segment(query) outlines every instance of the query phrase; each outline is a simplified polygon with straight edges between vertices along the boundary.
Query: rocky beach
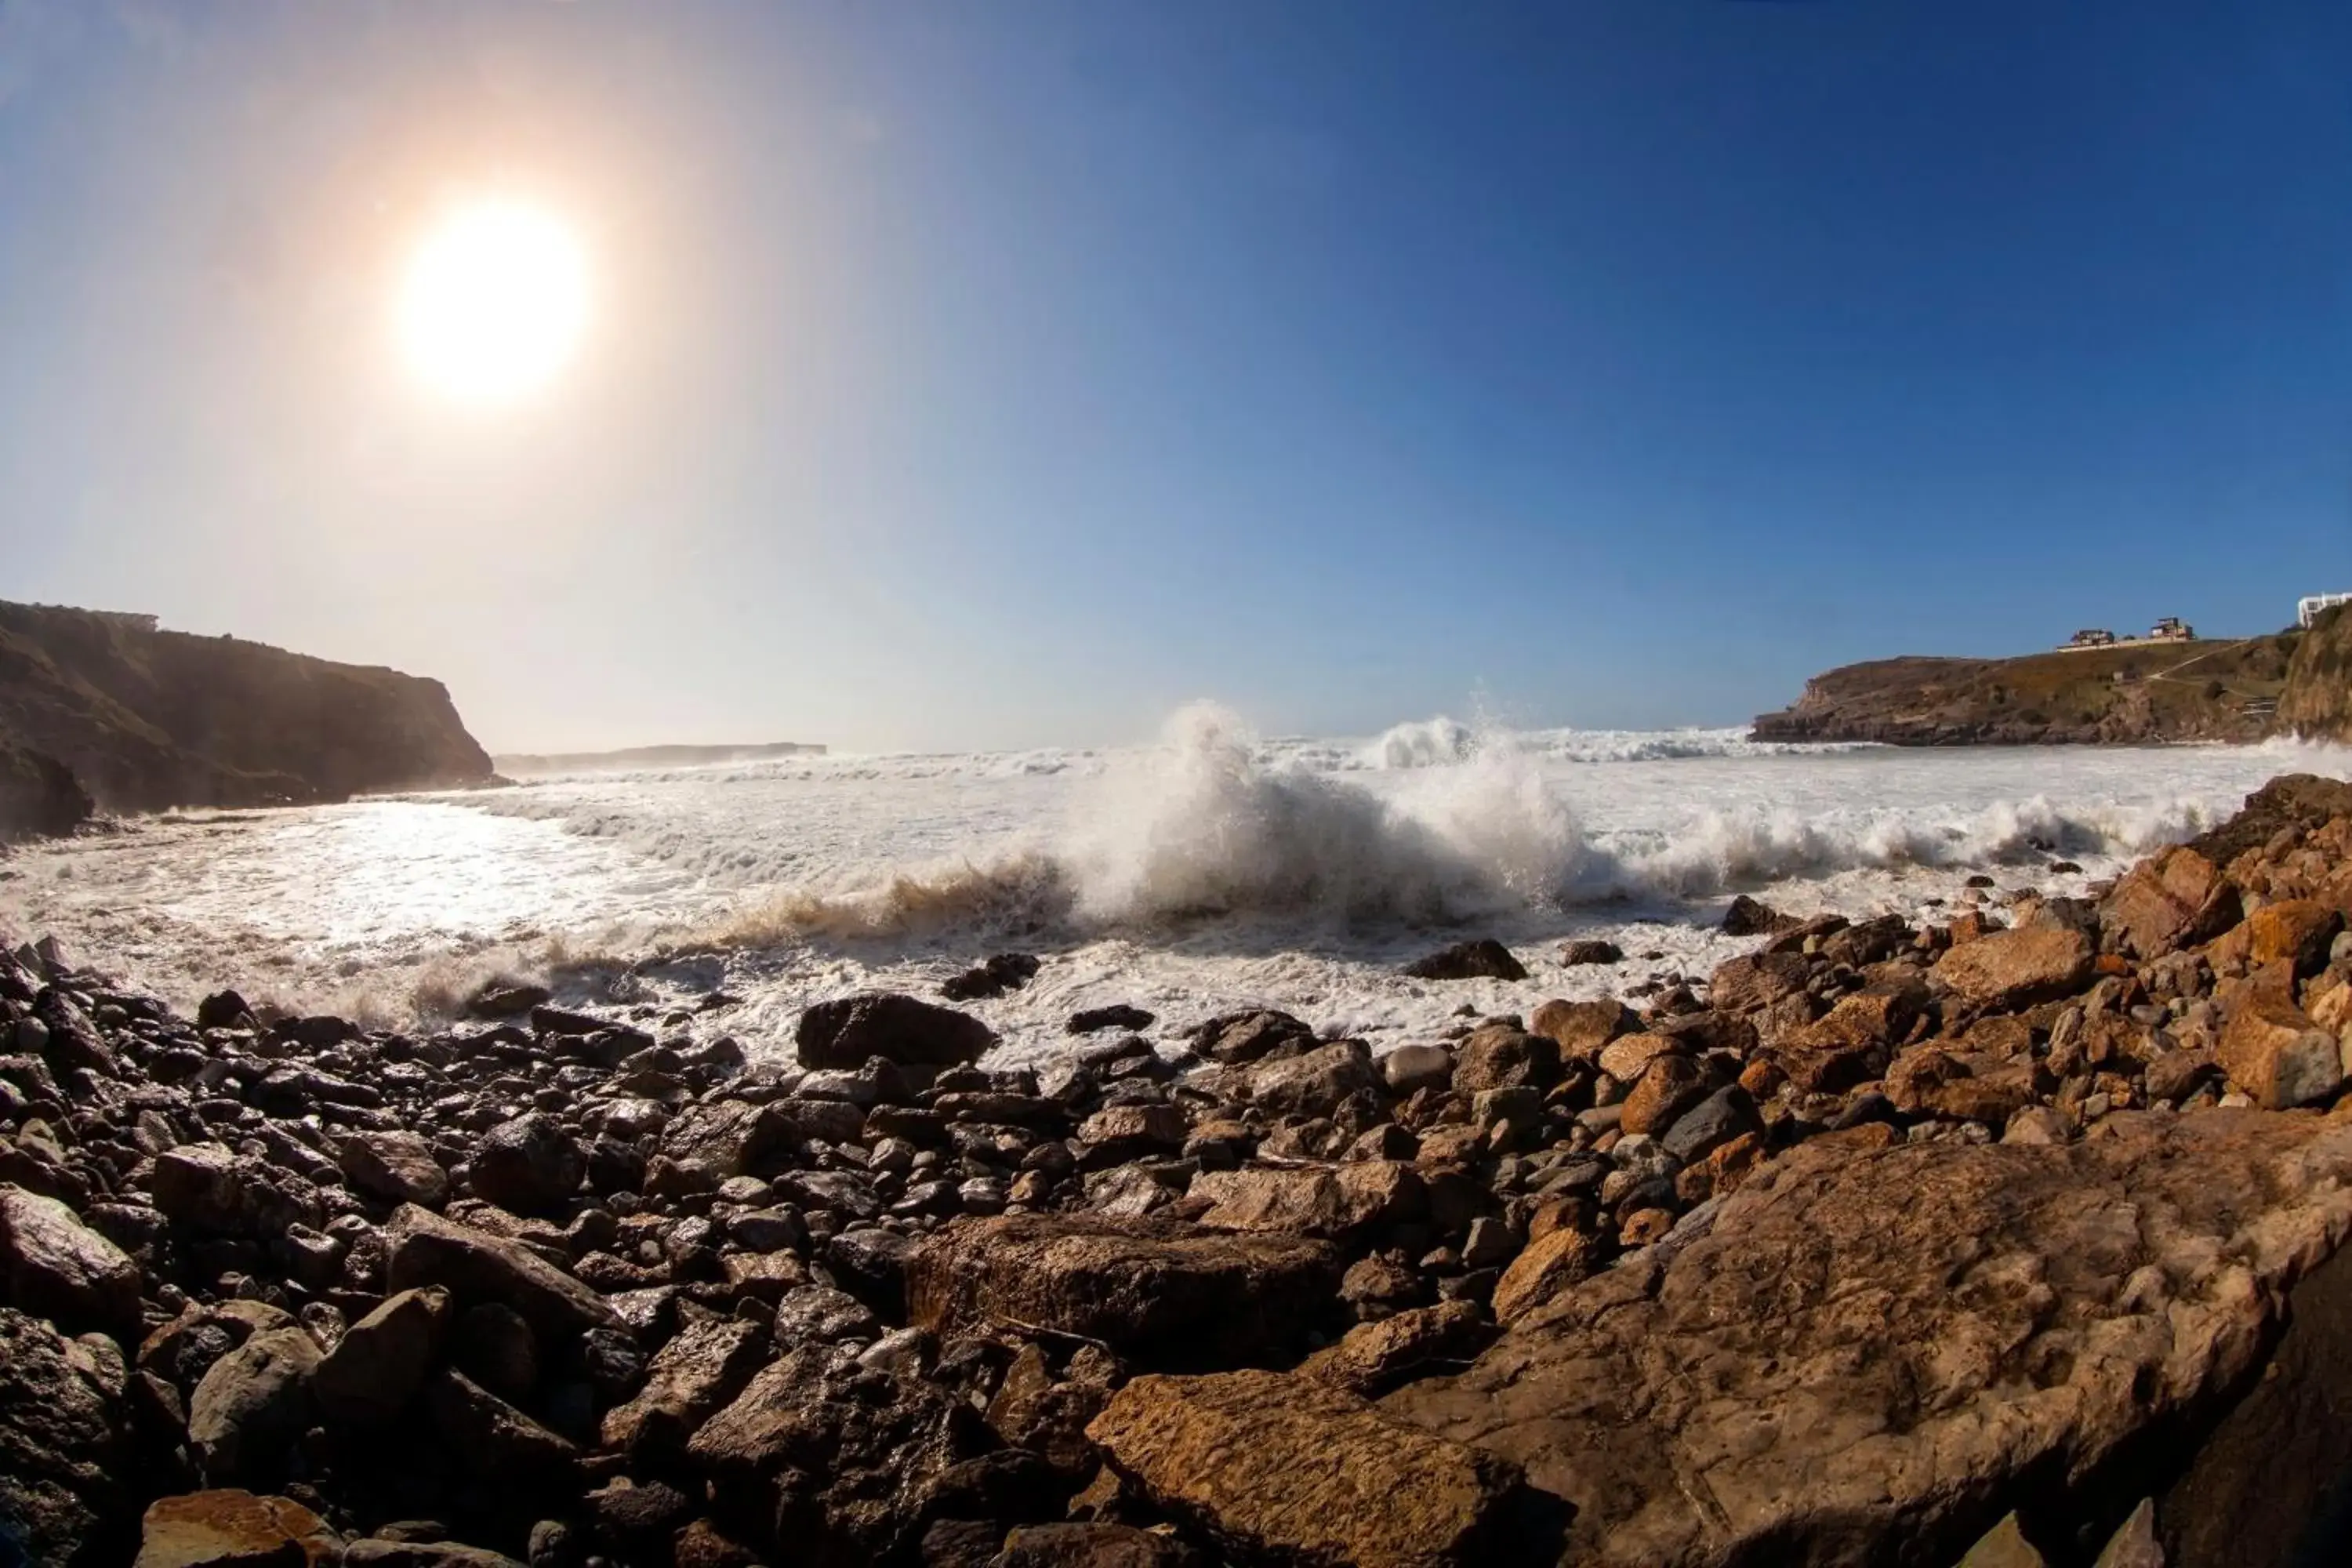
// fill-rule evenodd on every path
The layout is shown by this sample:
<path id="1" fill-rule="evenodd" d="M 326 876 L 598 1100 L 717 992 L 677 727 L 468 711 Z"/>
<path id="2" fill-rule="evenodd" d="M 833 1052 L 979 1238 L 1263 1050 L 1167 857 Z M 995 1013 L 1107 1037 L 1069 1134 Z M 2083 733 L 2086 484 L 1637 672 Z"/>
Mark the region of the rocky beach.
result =
<path id="1" fill-rule="evenodd" d="M 541 1565 L 1360 1563 L 2286 1563 L 2326 1524 L 2347 1462 L 2344 1237 L 2352 1233 L 2352 1126 L 2339 1111 L 2352 1011 L 2352 785 L 2301 775 L 2271 783 L 2226 822 L 2074 897 L 2016 888 L 1915 922 L 1731 905 L 1727 962 L 1506 1016 L 1466 1005 L 1452 1026 L 1379 1051 L 1279 1011 L 1108 1005 L 1073 1015 L 1051 1060 L 1005 1068 L 975 1004 L 1051 983 L 1054 956 L 980 955 L 939 994 L 855 994 L 805 1007 L 784 1060 L 722 1032 L 731 1000 L 573 1011 L 529 985 L 477 994 L 462 1024 L 395 1031 L 211 994 L 188 1016 L 107 978 L 104 959 L 36 940 L 0 962 L 0 1560 L 13 1563 Z M 1423 984 L 1472 986 L 1553 959 L 1474 940 L 1416 963 Z M 1589 943 L 1574 972 L 1608 974 L 1623 954 Z"/>

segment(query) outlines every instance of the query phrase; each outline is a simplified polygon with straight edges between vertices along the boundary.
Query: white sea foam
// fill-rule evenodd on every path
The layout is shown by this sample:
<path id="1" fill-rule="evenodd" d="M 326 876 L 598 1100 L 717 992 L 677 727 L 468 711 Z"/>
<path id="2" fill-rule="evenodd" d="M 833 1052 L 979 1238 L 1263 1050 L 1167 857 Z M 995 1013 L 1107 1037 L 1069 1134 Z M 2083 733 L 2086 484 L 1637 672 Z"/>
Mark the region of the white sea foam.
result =
<path id="1" fill-rule="evenodd" d="M 1724 952 L 1707 900 L 1744 889 L 1791 908 L 1915 911 L 1982 870 L 2011 885 L 2078 886 L 2155 845 L 2191 836 L 2276 772 L 2352 773 L 2352 754 L 2331 746 L 1928 752 L 1755 745 L 1736 731 L 1517 731 L 1434 718 L 1371 738 L 1255 737 L 1234 714 L 1202 704 L 1175 714 L 1155 743 L 1136 748 L 807 758 L 542 779 L 515 789 L 295 811 L 151 819 L 119 836 L 19 853 L 0 887 L 0 918 L 18 931 L 51 930 L 184 1003 L 224 982 L 286 1003 L 393 1015 L 442 1008 L 489 973 L 543 975 L 583 999 L 663 1004 L 715 974 L 747 1005 L 722 1016 L 730 1028 L 782 1034 L 805 1000 L 873 984 L 927 989 L 950 969 L 995 947 L 1032 947 L 1053 960 L 1031 990 L 982 1007 L 1009 1038 L 1058 1039 L 1056 1008 L 1129 999 L 1177 1017 L 1230 1002 L 1265 1001 L 1331 1023 L 1400 1033 L 1435 1026 L 1458 1001 L 1510 1008 L 1633 977 L 1543 969 L 1526 986 L 1426 987 L 1396 975 L 1396 960 L 1466 930 L 1501 936 L 1531 960 L 1566 935 L 1606 935 L 1638 955 L 1634 973 L 1699 971 Z M 712 954 L 688 969 L 638 961 L 682 951 Z"/>

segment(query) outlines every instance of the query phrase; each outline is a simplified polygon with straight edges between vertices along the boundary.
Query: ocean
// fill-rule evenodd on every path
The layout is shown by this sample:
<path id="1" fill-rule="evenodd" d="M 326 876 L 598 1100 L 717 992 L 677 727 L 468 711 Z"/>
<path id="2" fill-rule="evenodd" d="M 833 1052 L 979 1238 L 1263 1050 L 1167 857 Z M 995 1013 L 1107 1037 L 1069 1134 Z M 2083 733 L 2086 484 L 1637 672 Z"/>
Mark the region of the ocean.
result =
<path id="1" fill-rule="evenodd" d="M 1171 716 L 1157 744 L 1120 749 L 785 758 L 736 765 L 532 777 L 509 789 L 370 799 L 322 808 L 134 818 L 112 833 L 21 849 L 0 866 L 0 922 L 19 939 L 54 933 L 74 954 L 183 1006 L 226 984 L 257 1002 L 393 1025 L 444 1016 L 489 977 L 545 981 L 572 1003 L 627 1006 L 678 1033 L 733 1035 L 757 1056 L 788 1058 L 793 1024 L 809 1002 L 876 986 L 924 993 L 992 952 L 1030 951 L 1045 963 L 1028 988 L 971 1006 L 1001 1033 L 1003 1060 L 1039 1059 L 1063 1046 L 1062 1020 L 1078 1007 L 1127 1002 L 1157 1014 L 1163 1035 L 1240 1005 L 1273 1005 L 1385 1047 L 1437 1035 L 1465 1004 L 1493 1014 L 1708 970 L 1745 946 L 1717 930 L 1728 897 L 1745 891 L 1790 912 L 1928 914 L 2022 888 L 2076 893 L 2151 847 L 2191 836 L 2281 772 L 2352 774 L 2352 750 L 2290 742 L 2240 748 L 1915 750 L 1753 744 L 1738 730 L 1512 731 L 1429 720 L 1367 738 L 1262 737 L 1205 703 Z M 1399 973 L 1402 963 L 1451 941 L 1490 934 L 1509 944 L 1531 972 L 1528 981 L 1420 982 Z M 1629 955 L 1616 966 L 1563 968 L 1560 943 L 1605 937 Z"/>

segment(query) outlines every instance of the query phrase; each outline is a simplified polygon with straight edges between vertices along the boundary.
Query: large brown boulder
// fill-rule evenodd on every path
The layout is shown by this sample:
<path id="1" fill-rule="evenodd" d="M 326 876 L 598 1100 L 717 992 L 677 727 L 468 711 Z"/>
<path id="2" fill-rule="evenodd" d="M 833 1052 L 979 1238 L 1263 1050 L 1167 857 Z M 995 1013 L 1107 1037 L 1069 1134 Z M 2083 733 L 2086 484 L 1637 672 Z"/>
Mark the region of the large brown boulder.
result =
<path id="1" fill-rule="evenodd" d="M 331 1420 L 361 1426 L 388 1424 L 408 1407 L 437 1359 L 453 1315 L 448 1291 L 436 1287 L 397 1291 L 349 1328 L 312 1375 L 313 1394 L 321 1410 Z"/>
<path id="2" fill-rule="evenodd" d="M 605 1414 L 601 1426 L 604 1446 L 635 1454 L 642 1450 L 670 1454 L 682 1449 L 705 1420 L 740 1394 L 760 1365 L 766 1350 L 766 1335 L 760 1326 L 738 1318 L 690 1325 L 656 1353 L 648 1367 L 646 1384 L 633 1398 Z"/>
<path id="3" fill-rule="evenodd" d="M 1996 932 L 1947 952 L 1931 971 L 1934 982 L 1952 996 L 1979 1009 L 2013 1009 L 2073 994 L 2088 981 L 2095 955 L 2089 942 L 2080 931 L 2056 925 L 2034 925 Z"/>
<path id="4" fill-rule="evenodd" d="M 301 1328 L 281 1328 L 256 1333 L 212 1364 L 196 1386 L 188 1403 L 188 1443 L 207 1480 L 234 1484 L 279 1477 L 287 1452 L 311 1423 L 313 1405 L 309 1384 L 322 1357 L 315 1341 Z"/>
<path id="5" fill-rule="evenodd" d="M 1243 1556 L 1318 1568 L 1434 1568 L 1493 1562 L 1519 1520 L 1517 1468 L 1500 1458 L 1393 1419 L 1360 1398 L 1318 1380 L 1276 1373 L 1245 1371 L 1196 1377 L 1144 1376 L 1120 1389 L 1087 1429 L 1114 1467 L 1164 1509 L 1204 1530 Z"/>
<path id="6" fill-rule="evenodd" d="M 2338 1037 L 2322 1028 L 2290 1002 L 2256 994 L 2237 1005 L 2224 1031 L 2217 1056 L 2221 1068 L 2263 1109 L 2284 1110 L 2328 1099 L 2340 1088 L 2346 1076 Z"/>
<path id="7" fill-rule="evenodd" d="M 1325 1243 L 1286 1236 L 1225 1233 L 1171 1220 L 1118 1218 L 1098 1213 L 959 1219 L 927 1239 L 908 1265 L 908 1296 L 911 1321 L 936 1331 L 997 1327 L 1035 1328 L 1101 1341 L 1120 1355 L 1146 1367 L 1228 1366 L 1263 1362 L 1286 1353 L 1332 1308 L 1339 1277 L 1339 1256 Z"/>
<path id="8" fill-rule="evenodd" d="M 0 1185 L 0 1286 L 10 1304 L 75 1331 L 89 1329 L 130 1332 L 139 1327 L 141 1276 L 137 1266 L 112 1242 L 85 1226 L 67 1205 L 10 1185 Z"/>
<path id="9" fill-rule="evenodd" d="M 136 1505 L 126 1487 L 129 1446 L 118 1363 L 112 1375 L 89 1347 L 60 1336 L 47 1322 L 0 1307 L 0 1559 L 14 1546 L 23 1554 L 12 1561 L 66 1568 L 88 1568 L 123 1561 L 131 1552 Z"/>
<path id="10" fill-rule="evenodd" d="M 993 1444 L 975 1410 L 932 1384 L 886 1378 L 833 1360 L 826 1347 L 808 1345 L 761 1370 L 736 1398 L 701 1425 L 688 1446 L 688 1457 L 737 1511 L 773 1521 L 789 1548 L 787 1561 L 826 1568 L 900 1559 L 921 1535 L 923 1495 L 947 1469 Z"/>
<path id="11" fill-rule="evenodd" d="M 2111 1116 L 2107 1135 L 2068 1145 L 1919 1143 L 1874 1151 L 1806 1145 L 1764 1169 L 1722 1205 L 1706 1234 L 1597 1274 L 1528 1311 L 1465 1374 L 1413 1384 L 1381 1402 L 1385 1414 L 1522 1464 L 1531 1483 L 1579 1509 L 1565 1546 L 1578 1563 L 1681 1565 L 1756 1563 L 1939 1564 L 1952 1562 L 2009 1508 L 2030 1500 L 2062 1513 L 2112 1484 L 2138 1486 L 2212 1423 L 2258 1372 L 2291 1287 L 2352 1232 L 2352 1122 L 2218 1110 L 2187 1117 Z"/>
<path id="12" fill-rule="evenodd" d="M 875 1056 L 900 1064 L 941 1067 L 973 1062 L 994 1043 L 995 1037 L 979 1018 L 900 994 L 886 993 L 857 995 L 818 1004 L 803 1011 L 795 1031 L 796 1058 L 802 1067 L 813 1068 L 856 1068 Z"/>
<path id="13" fill-rule="evenodd" d="M 2099 915 L 2104 929 L 2118 934 L 2130 952 L 2147 960 L 2209 940 L 2228 930 L 2240 917 L 2240 894 L 2210 858 L 2183 845 L 2164 849 L 2141 860 L 2122 877 L 2100 904 Z"/>
<path id="14" fill-rule="evenodd" d="M 141 1548 L 132 1568 L 301 1568 L 340 1561 L 342 1543 L 316 1513 L 289 1499 L 235 1489 L 219 1489 L 163 1498 L 148 1506 L 142 1521 Z"/>
<path id="15" fill-rule="evenodd" d="M 1330 1167 L 1254 1168 L 1231 1172 L 1203 1172 L 1194 1177 L 1190 1193 L 1213 1204 L 1200 1218 L 1204 1225 L 1230 1230 L 1275 1232 L 1343 1240 L 1391 1221 L 1418 1217 L 1425 1208 L 1425 1192 L 1419 1175 L 1410 1164 L 1391 1161 L 1359 1161 Z"/>
<path id="16" fill-rule="evenodd" d="M 620 1320 L 594 1289 L 515 1241 L 446 1219 L 415 1205 L 404 1205 L 384 1231 L 389 1248 L 387 1285 L 393 1290 L 436 1285 L 446 1288 L 461 1309 L 491 1301 L 512 1309 L 540 1332 L 562 1342 L 595 1329 L 620 1329 Z"/>

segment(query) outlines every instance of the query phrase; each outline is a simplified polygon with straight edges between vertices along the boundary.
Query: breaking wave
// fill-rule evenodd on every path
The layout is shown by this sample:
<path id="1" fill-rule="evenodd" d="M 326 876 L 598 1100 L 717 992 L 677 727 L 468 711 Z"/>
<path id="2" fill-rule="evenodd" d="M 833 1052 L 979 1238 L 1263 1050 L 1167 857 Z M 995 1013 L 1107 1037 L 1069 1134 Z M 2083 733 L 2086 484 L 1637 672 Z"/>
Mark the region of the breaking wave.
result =
<path id="1" fill-rule="evenodd" d="M 886 939 L 973 929 L 1147 939 L 1213 921 L 1252 918 L 1351 928 L 1434 925 L 1624 900 L 1685 900 L 1857 869 L 1969 868 L 2070 858 L 2123 857 L 2194 836 L 2227 810 L 2190 795 L 2150 803 L 2056 805 L 2044 795 L 1963 811 L 1841 807 L 1820 813 L 1759 806 L 1696 809 L 1675 826 L 1594 829 L 1580 820 L 1541 771 L 1553 753 L 1443 721 L 1393 730 L 1379 742 L 1382 754 L 1414 758 L 1459 754 L 1454 763 L 1400 762 L 1411 774 L 1379 791 L 1321 766 L 1322 755 L 1262 744 L 1231 711 L 1202 702 L 1175 713 L 1156 747 L 1114 758 L 1087 785 L 1063 830 L 992 853 L 947 855 L 866 883 L 796 889 L 746 903 L 698 934 L 728 945 L 760 947 L 808 938 Z"/>

